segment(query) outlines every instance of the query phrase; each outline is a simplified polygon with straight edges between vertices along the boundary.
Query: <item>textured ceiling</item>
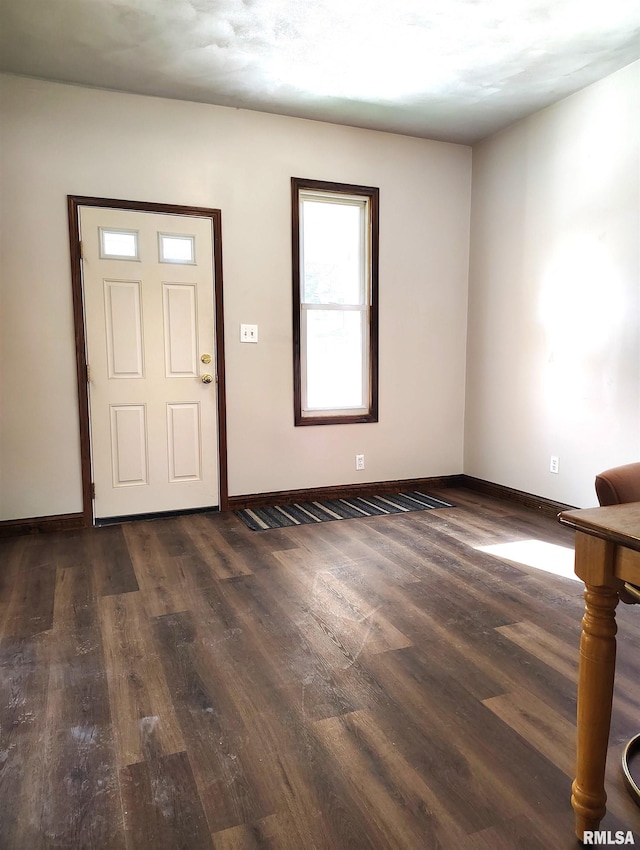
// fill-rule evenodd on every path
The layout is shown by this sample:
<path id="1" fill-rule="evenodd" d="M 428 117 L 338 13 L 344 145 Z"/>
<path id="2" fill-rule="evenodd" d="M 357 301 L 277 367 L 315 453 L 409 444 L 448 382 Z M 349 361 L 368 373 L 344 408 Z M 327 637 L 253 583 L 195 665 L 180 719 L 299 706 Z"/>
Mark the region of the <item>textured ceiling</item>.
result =
<path id="1" fill-rule="evenodd" d="M 634 0 L 351 0 L 0 0 L 0 71 L 110 89 L 251 109 L 469 144 L 601 78 L 640 57 L 640 2 Z"/>

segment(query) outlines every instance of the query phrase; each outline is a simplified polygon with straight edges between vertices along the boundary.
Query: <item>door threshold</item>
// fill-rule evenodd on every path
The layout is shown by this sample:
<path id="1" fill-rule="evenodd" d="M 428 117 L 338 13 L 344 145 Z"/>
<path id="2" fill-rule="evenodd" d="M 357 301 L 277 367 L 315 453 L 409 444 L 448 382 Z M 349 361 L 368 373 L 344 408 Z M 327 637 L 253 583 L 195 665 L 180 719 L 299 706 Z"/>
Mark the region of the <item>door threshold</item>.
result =
<path id="1" fill-rule="evenodd" d="M 164 519 L 203 513 L 219 512 L 219 506 L 211 506 L 207 507 L 156 512 L 111 517 L 99 518 L 94 518 L 94 527 L 100 527 L 110 525 L 132 522 Z"/>

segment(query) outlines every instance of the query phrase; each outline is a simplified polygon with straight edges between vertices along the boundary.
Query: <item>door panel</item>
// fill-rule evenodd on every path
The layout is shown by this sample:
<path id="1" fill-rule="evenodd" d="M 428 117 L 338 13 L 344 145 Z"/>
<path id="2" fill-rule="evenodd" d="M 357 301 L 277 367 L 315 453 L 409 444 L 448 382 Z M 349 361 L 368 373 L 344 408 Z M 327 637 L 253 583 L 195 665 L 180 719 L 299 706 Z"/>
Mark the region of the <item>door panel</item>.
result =
<path id="1" fill-rule="evenodd" d="M 108 378 L 143 378 L 143 361 L 140 281 L 126 281 L 104 280 L 106 340 L 108 369 Z"/>
<path id="2" fill-rule="evenodd" d="M 163 283 L 164 317 L 165 373 L 167 377 L 198 376 L 197 347 L 197 316 L 196 309 L 197 297 L 196 286 L 189 284 L 171 284 Z"/>
<path id="3" fill-rule="evenodd" d="M 113 474 L 112 481 L 113 488 L 123 487 L 149 483 L 148 478 L 148 450 L 146 416 L 146 405 L 109 405 L 111 425 L 110 440 L 112 467 Z"/>
<path id="4" fill-rule="evenodd" d="M 206 366 L 206 354 L 215 357 L 213 233 L 210 219 L 196 217 L 81 206 L 79 216 L 82 246 L 83 285 L 88 364 L 90 369 L 89 396 L 91 453 L 95 491 L 94 514 L 98 518 L 217 506 L 219 485 L 216 382 L 203 383 L 203 375 L 215 372 L 215 361 Z"/>
<path id="5" fill-rule="evenodd" d="M 169 480 L 173 482 L 180 481 L 195 481 L 201 479 L 201 457 L 200 406 L 197 402 L 188 404 L 167 404 L 167 418 L 169 465 Z"/>

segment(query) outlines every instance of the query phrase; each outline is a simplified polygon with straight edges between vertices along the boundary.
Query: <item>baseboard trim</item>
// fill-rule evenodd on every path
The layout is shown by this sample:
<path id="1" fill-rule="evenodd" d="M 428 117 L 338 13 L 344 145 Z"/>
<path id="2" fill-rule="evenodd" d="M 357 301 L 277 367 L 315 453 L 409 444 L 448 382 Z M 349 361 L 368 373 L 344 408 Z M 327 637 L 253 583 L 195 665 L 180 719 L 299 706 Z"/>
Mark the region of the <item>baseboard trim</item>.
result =
<path id="1" fill-rule="evenodd" d="M 14 537 L 31 534 L 56 532 L 60 531 L 75 530 L 85 527 L 84 515 L 80 513 L 9 520 L 0 521 L 0 538 Z"/>
<path id="2" fill-rule="evenodd" d="M 228 498 L 227 510 L 232 511 L 248 508 L 309 501 L 335 499 L 414 490 L 444 489 L 456 487 L 469 489 L 499 499 L 517 503 L 554 518 L 560 511 L 575 509 L 575 506 L 558 502 L 488 481 L 463 474 L 343 485 L 314 488 L 232 496 Z M 86 526 L 82 513 L 60 515 L 0 521 L 0 538 L 80 529 Z"/>
<path id="3" fill-rule="evenodd" d="M 545 515 L 556 517 L 561 511 L 575 509 L 575 506 L 562 503 L 481 479 L 466 475 L 462 475 L 461 486 L 474 491 L 503 500 L 515 502 L 529 508 L 536 510 Z"/>
<path id="4" fill-rule="evenodd" d="M 373 482 L 284 491 L 277 491 L 265 493 L 230 496 L 228 500 L 228 509 L 232 511 L 250 508 L 322 500 L 327 500 L 387 493 L 396 493 L 409 490 L 440 489 L 462 485 L 463 475 L 451 475 L 428 478 L 409 479 L 379 482 Z"/>

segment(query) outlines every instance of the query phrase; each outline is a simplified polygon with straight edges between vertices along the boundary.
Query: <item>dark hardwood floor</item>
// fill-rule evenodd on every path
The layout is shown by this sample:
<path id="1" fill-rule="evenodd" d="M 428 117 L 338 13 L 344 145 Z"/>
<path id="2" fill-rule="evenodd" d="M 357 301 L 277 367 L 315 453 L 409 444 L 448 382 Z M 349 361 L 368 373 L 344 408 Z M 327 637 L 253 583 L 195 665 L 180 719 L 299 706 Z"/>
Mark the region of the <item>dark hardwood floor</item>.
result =
<path id="1" fill-rule="evenodd" d="M 544 544 L 572 548 L 572 533 L 532 510 L 465 490 L 440 491 L 456 508 L 252 533 L 232 515 L 210 514 L 0 540 L 0 847 L 4 850 L 55 848 L 227 850 L 402 850 L 563 850 L 577 847 L 569 798 L 574 756 L 576 674 L 583 585 L 473 547 L 536 539 L 548 564 Z M 624 742 L 640 728 L 640 606 L 618 606 L 618 663 L 608 771 L 608 812 L 601 829 L 632 831 L 640 844 L 640 812 L 624 789 L 619 761 Z"/>

